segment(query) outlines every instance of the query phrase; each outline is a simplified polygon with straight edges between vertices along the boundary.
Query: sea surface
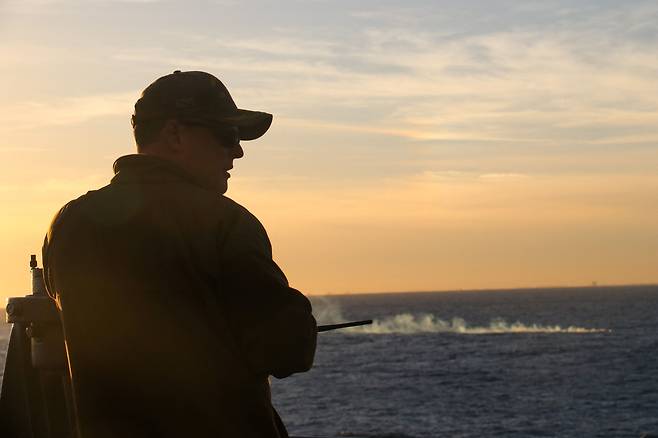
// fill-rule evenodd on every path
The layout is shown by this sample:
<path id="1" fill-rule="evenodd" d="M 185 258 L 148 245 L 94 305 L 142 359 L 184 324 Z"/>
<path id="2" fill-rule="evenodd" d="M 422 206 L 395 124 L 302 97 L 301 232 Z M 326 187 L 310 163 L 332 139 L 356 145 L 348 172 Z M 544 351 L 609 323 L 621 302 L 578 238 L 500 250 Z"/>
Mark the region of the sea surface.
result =
<path id="1" fill-rule="evenodd" d="M 274 402 L 293 436 L 351 437 L 638 437 L 645 433 L 658 434 L 658 287 L 593 288 L 571 289 L 341 296 L 313 300 L 318 323 L 373 318 L 376 324 L 364 329 L 319 333 L 315 366 L 310 372 L 272 381 Z"/>
<path id="2" fill-rule="evenodd" d="M 320 333 L 315 363 L 312 371 L 272 382 L 273 400 L 292 436 L 397 438 L 432 437 L 638 437 L 645 433 L 658 434 L 658 286 L 640 286 L 498 291 L 386 294 L 313 297 L 314 312 L 320 324 L 362 319 L 375 319 L 372 326 Z M 0 365 L 4 358 L 7 330 L 0 329 Z"/>

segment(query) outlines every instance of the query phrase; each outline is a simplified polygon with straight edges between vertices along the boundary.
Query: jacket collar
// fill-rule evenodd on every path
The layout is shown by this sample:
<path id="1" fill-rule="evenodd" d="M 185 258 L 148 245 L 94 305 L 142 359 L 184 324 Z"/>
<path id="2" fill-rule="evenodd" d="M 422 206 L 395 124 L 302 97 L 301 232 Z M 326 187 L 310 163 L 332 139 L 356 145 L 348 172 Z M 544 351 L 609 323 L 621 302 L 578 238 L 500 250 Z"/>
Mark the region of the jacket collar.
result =
<path id="1" fill-rule="evenodd" d="M 115 175 L 110 182 L 115 183 L 161 183 L 186 181 L 203 187 L 192 175 L 176 164 L 168 160 L 155 156 L 143 154 L 133 154 L 120 157 L 114 162 L 113 167 Z"/>

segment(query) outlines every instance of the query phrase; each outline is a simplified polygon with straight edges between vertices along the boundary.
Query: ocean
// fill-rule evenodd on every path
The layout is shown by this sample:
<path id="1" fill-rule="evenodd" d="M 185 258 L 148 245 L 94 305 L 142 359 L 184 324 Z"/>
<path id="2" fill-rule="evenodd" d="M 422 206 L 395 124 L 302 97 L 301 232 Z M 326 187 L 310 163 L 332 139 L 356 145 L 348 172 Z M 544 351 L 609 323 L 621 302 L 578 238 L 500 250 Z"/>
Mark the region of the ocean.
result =
<path id="1" fill-rule="evenodd" d="M 374 318 L 374 325 L 319 334 L 315 365 L 311 371 L 272 382 L 273 401 L 292 436 L 412 438 L 419 437 L 640 437 L 643 433 L 658 434 L 658 286 L 639 286 L 497 291 L 385 294 L 311 297 L 319 324 Z M 0 358 L 4 358 L 6 330 L 0 333 Z"/>
<path id="2" fill-rule="evenodd" d="M 576 289 L 362 295 L 313 299 L 319 323 L 368 318 L 376 319 L 374 326 L 319 334 L 315 366 L 310 372 L 272 381 L 274 402 L 292 435 L 335 437 L 579 437 L 639 437 L 643 433 L 658 433 L 658 287 L 600 287 Z"/>

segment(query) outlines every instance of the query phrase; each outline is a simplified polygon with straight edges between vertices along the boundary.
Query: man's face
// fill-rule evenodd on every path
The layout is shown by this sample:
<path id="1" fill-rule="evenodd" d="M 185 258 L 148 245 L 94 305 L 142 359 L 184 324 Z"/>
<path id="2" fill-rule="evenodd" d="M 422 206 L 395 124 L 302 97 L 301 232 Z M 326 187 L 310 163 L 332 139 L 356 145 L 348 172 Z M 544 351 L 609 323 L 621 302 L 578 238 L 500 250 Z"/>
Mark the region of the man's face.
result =
<path id="1" fill-rule="evenodd" d="M 205 126 L 179 125 L 180 151 L 176 160 L 184 169 L 197 178 L 200 183 L 207 187 L 217 191 L 222 194 L 226 192 L 228 187 L 227 181 L 230 177 L 229 170 L 233 168 L 233 160 L 243 157 L 244 153 L 239 141 L 231 139 L 231 135 L 217 135 L 215 130 Z"/>

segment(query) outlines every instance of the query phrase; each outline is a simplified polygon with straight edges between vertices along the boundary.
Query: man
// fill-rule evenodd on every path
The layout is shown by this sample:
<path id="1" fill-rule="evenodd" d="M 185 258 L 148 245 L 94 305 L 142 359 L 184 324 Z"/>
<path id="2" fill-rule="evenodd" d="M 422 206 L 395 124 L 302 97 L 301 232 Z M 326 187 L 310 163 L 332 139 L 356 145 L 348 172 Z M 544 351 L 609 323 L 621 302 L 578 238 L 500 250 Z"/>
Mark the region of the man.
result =
<path id="1" fill-rule="evenodd" d="M 268 376 L 285 377 L 311 368 L 315 349 L 317 329 L 309 301 L 298 291 L 289 287 L 285 276 L 273 261 L 270 243 L 262 224 L 243 207 L 223 196 L 234 160 L 244 156 L 240 140 L 252 140 L 264 135 L 272 122 L 271 114 L 238 109 L 224 85 L 208 72 L 175 72 L 160 78 L 147 87 L 136 104 L 132 121 L 138 153 L 119 158 L 114 165 L 115 175 L 110 184 L 66 204 L 55 217 L 43 246 L 44 274 L 49 292 L 56 300 L 64 326 L 79 434 L 82 438 L 129 437 L 277 437 L 288 436 L 271 404 Z"/>

